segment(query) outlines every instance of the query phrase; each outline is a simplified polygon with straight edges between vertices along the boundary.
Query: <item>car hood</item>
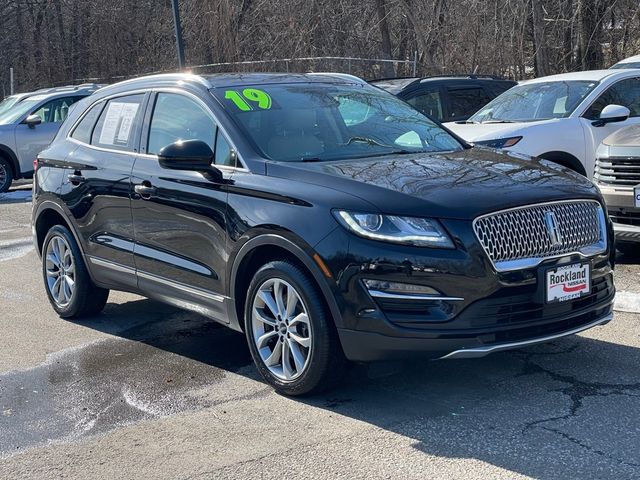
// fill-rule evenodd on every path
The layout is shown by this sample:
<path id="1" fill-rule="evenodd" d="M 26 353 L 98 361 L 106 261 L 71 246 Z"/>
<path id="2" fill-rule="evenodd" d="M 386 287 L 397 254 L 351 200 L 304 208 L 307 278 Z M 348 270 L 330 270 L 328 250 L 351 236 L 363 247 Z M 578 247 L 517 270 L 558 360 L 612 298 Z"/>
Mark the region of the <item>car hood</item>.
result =
<path id="1" fill-rule="evenodd" d="M 483 214 L 516 206 L 560 200 L 584 198 L 600 199 L 600 195 L 595 185 L 585 178 L 554 163 L 485 148 L 476 147 L 453 153 L 396 155 L 339 161 L 311 163 L 292 162 L 288 163 L 270 163 L 267 168 L 268 175 L 327 187 L 356 196 L 374 206 L 383 213 L 458 219 L 471 219 Z M 297 189 L 304 200 L 304 188 Z M 334 208 L 342 208 L 337 203 Z"/>
<path id="2" fill-rule="evenodd" d="M 528 122 L 500 123 L 471 124 L 451 122 L 443 124 L 449 129 L 468 142 L 472 142 L 517 136 L 523 134 L 522 132 L 533 127 L 538 127 L 552 123 L 556 123 L 562 119 L 551 119 Z"/>

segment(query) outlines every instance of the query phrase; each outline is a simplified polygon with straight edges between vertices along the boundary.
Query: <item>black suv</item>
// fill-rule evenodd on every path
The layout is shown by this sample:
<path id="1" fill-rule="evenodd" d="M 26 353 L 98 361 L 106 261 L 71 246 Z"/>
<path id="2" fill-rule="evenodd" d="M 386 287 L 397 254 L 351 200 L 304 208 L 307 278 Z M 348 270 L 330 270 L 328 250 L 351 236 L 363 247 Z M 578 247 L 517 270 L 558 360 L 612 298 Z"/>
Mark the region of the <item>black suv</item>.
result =
<path id="1" fill-rule="evenodd" d="M 482 148 L 471 148 L 401 100 L 354 77 L 336 74 L 223 74 L 209 77 L 174 74 L 140 78 L 107 87 L 79 102 L 48 149 L 39 154 L 34 186 L 33 229 L 48 298 L 61 317 L 80 317 L 99 313 L 107 300 L 109 288 L 134 292 L 198 312 L 235 330 L 244 331 L 258 369 L 267 381 L 286 394 L 300 394 L 324 388 L 339 378 L 347 360 L 366 361 L 420 354 L 435 358 L 468 358 L 553 339 L 608 322 L 612 314 L 612 231 L 598 189 L 585 178 L 545 161 L 525 160 Z"/>
<path id="2" fill-rule="evenodd" d="M 371 81 L 373 85 L 386 90 L 404 100 L 429 117 L 442 123 L 454 121 L 462 121 L 467 119 L 496 97 L 517 84 L 517 82 L 493 76 L 471 75 L 460 75 L 458 76 L 439 76 L 420 78 L 415 77 L 382 79 Z"/>

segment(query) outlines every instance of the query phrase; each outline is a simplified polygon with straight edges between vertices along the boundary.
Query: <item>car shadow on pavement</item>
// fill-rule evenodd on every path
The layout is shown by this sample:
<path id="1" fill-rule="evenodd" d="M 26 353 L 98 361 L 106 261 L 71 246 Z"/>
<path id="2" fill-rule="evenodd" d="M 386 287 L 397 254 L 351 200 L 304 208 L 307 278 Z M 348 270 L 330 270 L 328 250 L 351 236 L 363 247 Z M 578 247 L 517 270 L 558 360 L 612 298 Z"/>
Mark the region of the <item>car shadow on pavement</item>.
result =
<path id="1" fill-rule="evenodd" d="M 468 459 L 501 467 L 509 471 L 537 478 L 567 478 L 640 477 L 640 430 L 637 425 L 640 407 L 640 348 L 574 335 L 551 343 L 511 352 L 505 352 L 474 360 L 426 361 L 421 360 L 353 367 L 342 386 L 328 393 L 294 400 L 348 418 L 358 420 L 409 439 L 414 453 L 428 455 L 429 461 L 443 462 L 447 459 Z M 182 357 L 187 364 L 180 374 L 187 375 L 193 364 L 224 372 L 232 372 L 260 381 L 251 359 L 243 334 L 234 332 L 195 314 L 147 300 L 139 300 L 121 304 L 108 304 L 103 314 L 85 321 L 83 325 Z"/>

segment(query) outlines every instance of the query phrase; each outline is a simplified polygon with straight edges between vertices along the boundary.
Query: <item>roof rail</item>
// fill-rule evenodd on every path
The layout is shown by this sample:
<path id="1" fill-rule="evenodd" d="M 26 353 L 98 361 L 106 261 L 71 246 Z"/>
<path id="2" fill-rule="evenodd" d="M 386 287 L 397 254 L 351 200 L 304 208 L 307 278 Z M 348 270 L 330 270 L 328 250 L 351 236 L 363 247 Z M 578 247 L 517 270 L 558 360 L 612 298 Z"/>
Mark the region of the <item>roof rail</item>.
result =
<path id="1" fill-rule="evenodd" d="M 422 77 L 414 76 L 400 76 L 396 77 L 387 77 L 377 78 L 370 80 L 369 79 L 369 83 L 394 80 L 405 80 L 413 79 L 418 80 Z"/>
<path id="2" fill-rule="evenodd" d="M 361 78 L 354 75 L 350 74 L 335 72 L 310 72 L 306 75 L 321 75 L 332 76 L 334 77 L 357 82 L 357 83 L 366 84 L 367 82 Z"/>
<path id="3" fill-rule="evenodd" d="M 425 80 L 431 78 L 460 78 L 481 79 L 506 80 L 508 80 L 503 77 L 495 75 L 487 74 L 476 74 L 472 73 L 470 74 L 444 74 L 425 76 L 420 80 Z"/>

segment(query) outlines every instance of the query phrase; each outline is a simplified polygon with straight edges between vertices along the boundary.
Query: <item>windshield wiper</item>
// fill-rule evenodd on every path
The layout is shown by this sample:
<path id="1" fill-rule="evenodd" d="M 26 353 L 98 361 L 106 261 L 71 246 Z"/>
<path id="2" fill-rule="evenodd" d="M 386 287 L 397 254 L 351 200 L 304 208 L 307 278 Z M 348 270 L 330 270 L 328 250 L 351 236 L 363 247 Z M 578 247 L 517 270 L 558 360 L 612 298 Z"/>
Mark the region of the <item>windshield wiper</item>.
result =
<path id="1" fill-rule="evenodd" d="M 480 122 L 469 120 L 464 120 L 462 121 L 457 121 L 454 123 L 459 124 L 476 124 Z"/>
<path id="2" fill-rule="evenodd" d="M 515 123 L 515 121 L 511 120 L 506 120 L 495 119 L 491 120 L 487 120 L 480 123 L 484 124 L 488 124 L 507 123 Z"/>
<path id="3" fill-rule="evenodd" d="M 374 139 L 368 137 L 360 136 L 354 136 L 349 138 L 349 140 L 343 145 L 347 146 L 355 142 L 365 143 L 371 145 L 379 146 L 387 148 L 395 148 L 395 146 L 382 143 Z"/>

